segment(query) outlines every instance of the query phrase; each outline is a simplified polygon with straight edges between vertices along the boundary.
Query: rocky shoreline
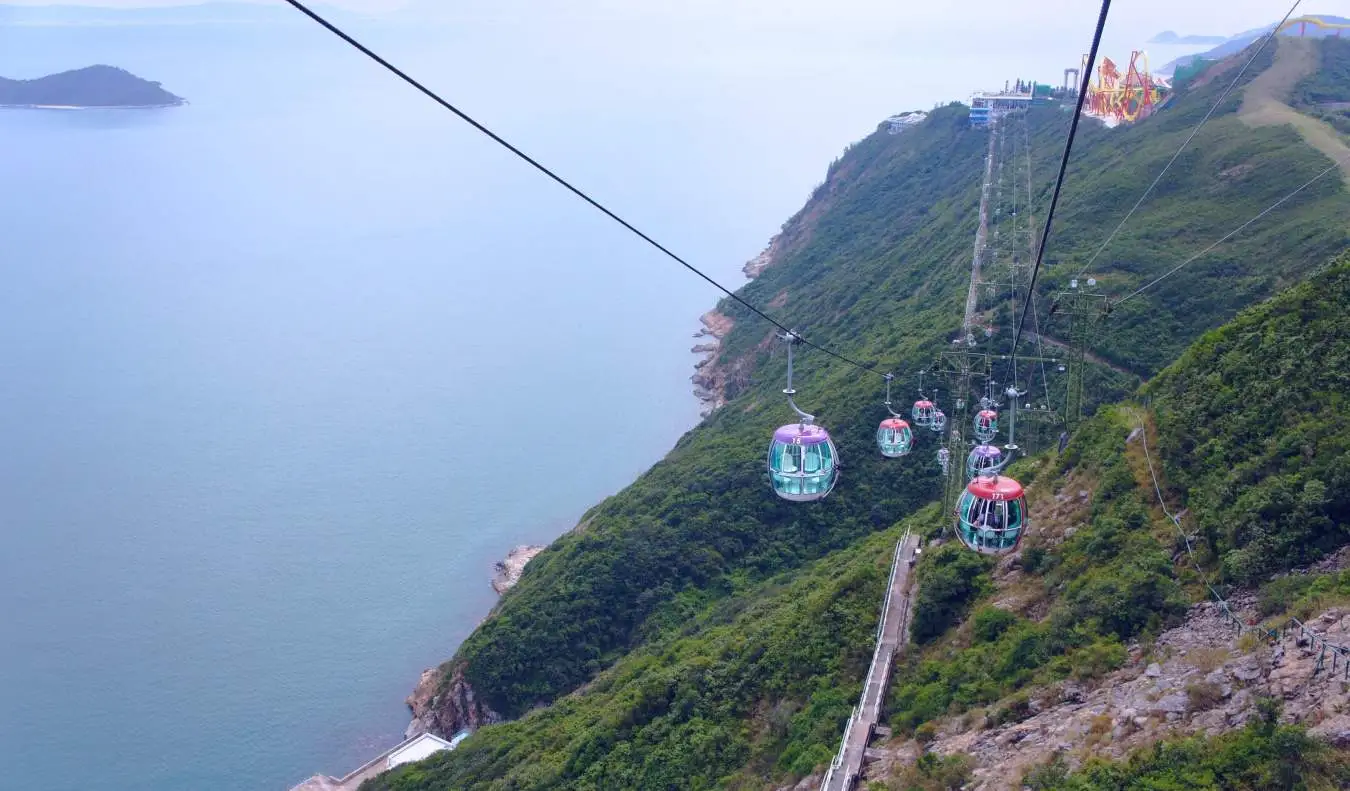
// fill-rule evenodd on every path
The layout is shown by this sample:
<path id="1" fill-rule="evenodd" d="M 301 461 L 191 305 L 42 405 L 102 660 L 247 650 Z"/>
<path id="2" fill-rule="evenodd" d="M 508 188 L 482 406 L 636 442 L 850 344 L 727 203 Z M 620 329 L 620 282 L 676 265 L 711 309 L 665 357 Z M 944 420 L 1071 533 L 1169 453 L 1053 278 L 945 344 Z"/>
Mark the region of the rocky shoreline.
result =
<path id="1" fill-rule="evenodd" d="M 405 739 L 427 732 L 447 738 L 466 730 L 472 731 L 482 726 L 503 721 L 502 717 L 477 699 L 476 694 L 465 678 L 463 665 L 452 661 L 423 671 L 415 688 L 405 700 L 413 718 L 405 730 Z M 494 590 L 501 595 L 518 583 L 527 564 L 547 547 L 540 545 L 519 545 L 510 550 L 504 559 L 495 563 L 491 583 Z"/>
<path id="2" fill-rule="evenodd" d="M 496 563 L 494 567 L 495 571 L 491 584 L 493 588 L 499 595 L 503 594 L 518 582 L 527 563 L 547 547 L 538 545 L 518 545 L 509 552 L 505 559 Z"/>

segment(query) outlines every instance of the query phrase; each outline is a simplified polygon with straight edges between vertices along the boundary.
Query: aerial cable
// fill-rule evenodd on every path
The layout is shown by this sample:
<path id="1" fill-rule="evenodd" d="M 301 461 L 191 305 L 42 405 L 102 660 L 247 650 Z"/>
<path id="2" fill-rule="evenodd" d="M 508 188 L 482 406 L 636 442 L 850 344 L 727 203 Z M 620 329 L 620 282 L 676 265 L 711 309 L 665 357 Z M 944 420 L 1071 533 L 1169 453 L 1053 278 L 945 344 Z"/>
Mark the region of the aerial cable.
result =
<path id="1" fill-rule="evenodd" d="M 712 278 L 598 201 L 481 123 L 317 13 L 300 0 L 284 0 L 291 6 L 444 108 L 608 217 L 730 298 L 783 332 L 794 336 L 798 342 L 869 373 L 884 376 L 872 366 L 866 365 L 807 339 L 761 310 Z"/>
<path id="2" fill-rule="evenodd" d="M 1331 172 L 1350 163 L 1350 158 L 1343 161 L 1336 161 L 1304 183 L 1216 241 L 1157 278 L 1120 299 L 1110 303 L 1110 307 L 1113 308 L 1133 298 L 1174 274 L 1189 264 L 1213 250 L 1257 221 L 1261 219 Z"/>
<path id="3" fill-rule="evenodd" d="M 1210 109 L 1193 129 L 1181 145 L 1124 217 L 1102 244 L 1079 271 L 1078 276 L 1082 276 L 1106 248 L 1154 189 L 1204 125 L 1225 101 L 1251 65 L 1263 51 L 1300 4 L 1302 0 L 1296 0 L 1282 19 L 1263 40 Z"/>
<path id="4" fill-rule="evenodd" d="M 1055 211 L 1059 200 L 1073 144 L 1088 91 L 1091 73 L 1095 63 L 1110 5 L 1111 0 L 1102 0 L 1099 16 L 1081 83 L 1075 111 L 1072 118 L 1056 180 L 1055 186 L 1036 254 L 1036 258 L 1028 289 L 1027 302 L 1034 297 L 1036 284 L 1051 230 Z M 1011 348 L 1011 355 L 1014 365 L 1018 346 L 1028 311 L 1024 305 Z"/>
<path id="5" fill-rule="evenodd" d="M 1040 363 L 1046 407 L 1048 408 L 1051 403 L 1051 397 L 1045 365 L 1045 359 L 1041 331 L 1039 327 L 1039 322 L 1037 306 L 1033 298 L 1031 305 L 1033 320 L 1033 330 L 1036 338 L 1037 354 L 1040 359 Z M 1032 378 L 1034 382 L 1034 373 Z"/>

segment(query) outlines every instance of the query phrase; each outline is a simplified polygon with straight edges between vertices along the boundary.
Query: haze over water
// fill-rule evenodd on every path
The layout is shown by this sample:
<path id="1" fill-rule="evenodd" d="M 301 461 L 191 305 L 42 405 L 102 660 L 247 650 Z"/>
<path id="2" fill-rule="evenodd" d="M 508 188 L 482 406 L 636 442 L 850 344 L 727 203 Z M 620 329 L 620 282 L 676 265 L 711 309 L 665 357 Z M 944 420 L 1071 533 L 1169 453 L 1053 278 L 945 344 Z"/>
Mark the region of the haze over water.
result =
<path id="1" fill-rule="evenodd" d="M 318 770 L 340 775 L 398 739 L 408 717 L 402 702 L 422 669 L 444 660 L 491 606 L 490 565 L 516 543 L 546 542 L 570 527 L 583 510 L 633 479 L 696 422 L 689 337 L 717 294 L 319 31 L 300 25 L 0 28 L 0 76 L 29 77 L 100 62 L 124 67 L 192 101 L 170 111 L 0 112 L 0 216 L 5 242 L 0 308 L 0 538 L 0 735 L 8 788 L 132 790 L 283 788 Z M 739 268 L 801 204 L 831 158 L 886 116 L 1020 77 L 1055 79 L 1077 48 L 998 47 L 980 64 L 889 31 L 804 25 L 656 28 L 627 21 L 572 25 L 520 19 L 468 26 L 369 25 L 361 30 L 377 47 L 729 285 L 743 283 Z"/>

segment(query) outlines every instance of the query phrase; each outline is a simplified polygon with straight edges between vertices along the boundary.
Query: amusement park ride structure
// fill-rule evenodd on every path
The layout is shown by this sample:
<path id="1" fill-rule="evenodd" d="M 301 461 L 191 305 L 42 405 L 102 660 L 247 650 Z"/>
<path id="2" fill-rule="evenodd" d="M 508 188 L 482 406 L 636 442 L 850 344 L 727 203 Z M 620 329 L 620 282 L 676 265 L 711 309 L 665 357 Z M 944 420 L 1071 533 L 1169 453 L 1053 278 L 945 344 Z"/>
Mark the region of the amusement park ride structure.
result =
<path id="1" fill-rule="evenodd" d="M 1085 114 L 1099 119 L 1112 126 L 1122 123 L 1129 123 L 1146 117 L 1162 104 L 1170 92 L 1170 86 L 1166 81 L 1151 74 L 1149 70 L 1147 55 L 1141 51 L 1133 51 L 1128 66 L 1123 75 L 1117 65 L 1109 58 L 1103 57 L 1097 71 L 1095 81 L 1089 85 L 1088 94 L 1084 109 Z"/>
<path id="2" fill-rule="evenodd" d="M 1166 79 L 1152 74 L 1149 69 L 1147 55 L 1142 51 L 1133 51 L 1123 75 L 1118 65 L 1109 58 L 1103 57 L 1096 71 L 1094 82 L 1090 83 L 1084 113 L 1099 119 L 1112 126 L 1122 123 L 1130 123 L 1148 116 L 1167 100 L 1171 92 L 1171 85 Z M 1277 30 L 1277 34 L 1301 37 L 1309 35 L 1339 37 L 1350 28 L 1350 24 L 1339 22 L 1316 16 L 1304 16 L 1285 21 Z M 1079 70 L 1065 69 L 1067 87 L 1070 71 L 1076 76 Z"/>

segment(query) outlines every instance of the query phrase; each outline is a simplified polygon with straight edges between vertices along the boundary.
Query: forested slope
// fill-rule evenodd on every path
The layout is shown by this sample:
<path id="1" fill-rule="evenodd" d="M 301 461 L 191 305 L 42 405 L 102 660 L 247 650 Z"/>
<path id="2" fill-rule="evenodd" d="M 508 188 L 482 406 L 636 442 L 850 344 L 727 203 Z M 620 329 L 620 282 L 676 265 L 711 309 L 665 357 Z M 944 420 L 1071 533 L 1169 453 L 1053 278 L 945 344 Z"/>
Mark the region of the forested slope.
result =
<path id="1" fill-rule="evenodd" d="M 384 777 L 374 788 L 549 788 L 754 786 L 807 773 L 829 754 L 860 681 L 878 606 L 889 530 L 937 496 L 930 444 L 902 463 L 886 463 L 873 452 L 873 433 L 880 416 L 881 380 L 806 351 L 798 363 L 798 400 L 835 434 L 845 465 L 840 486 L 824 502 L 803 507 L 777 500 L 764 482 L 762 455 L 771 429 L 789 416 L 779 391 L 785 362 L 773 349 L 769 327 L 725 303 L 718 308 L 735 321 L 718 365 L 740 360 L 743 375 L 730 403 L 704 421 L 636 483 L 592 509 L 579 526 L 530 563 L 521 580 L 445 669 L 445 680 L 461 675 L 477 696 L 471 704 L 513 719 L 558 700 L 514 723 L 484 728 L 455 752 Z M 741 293 L 816 339 L 885 370 L 912 372 L 947 345 L 961 322 L 988 132 L 967 128 L 964 108 L 954 104 L 899 135 L 880 130 L 848 149 L 795 222 L 793 242 Z M 992 624 L 985 652 L 1016 648 L 1021 658 L 972 687 L 971 700 L 993 701 L 1047 675 L 1113 664 L 1124 641 L 1176 618 L 1187 601 L 1162 545 L 1138 530 L 1151 519 L 1145 502 L 1116 505 L 1107 497 L 1100 533 L 1089 531 L 1058 553 L 1044 546 L 1029 562 L 1033 571 L 1066 586 L 1050 620 Z M 1147 378 L 1175 359 L 1190 342 L 1250 305 L 1305 277 L 1346 246 L 1350 201 L 1340 179 L 1323 179 L 1244 234 L 1114 313 L 1093 349 L 1108 360 Z M 1178 264 L 1329 164 L 1289 127 L 1250 128 L 1238 120 L 1235 94 L 1178 161 L 1150 200 L 1090 269 L 1108 293 L 1121 294 Z M 1201 78 L 1157 116 L 1132 128 L 1109 130 L 1087 123 L 1080 135 L 1042 281 L 1045 296 L 1076 273 L 1222 90 L 1222 81 Z M 1125 492 L 1134 483 L 1106 449 L 1118 446 L 1118 412 L 1086 428 L 1060 467 L 1027 468 L 1045 479 L 1081 471 Z M 965 682 L 945 675 L 980 666 L 976 658 L 922 670 L 922 660 L 903 675 L 895 714 L 913 729 L 945 711 L 952 701 L 921 701 L 926 686 L 959 690 Z M 1028 116 L 1041 213 L 1068 115 L 1048 106 Z M 438 723 L 447 730 L 464 722 L 463 700 L 444 695 Z M 1097 400 L 1122 398 L 1135 383 L 1114 375 Z M 951 610 L 954 619 L 989 590 L 976 583 Z M 799 605 L 843 608 L 822 622 Z M 1129 594 L 1129 603 L 1101 612 L 1115 593 Z M 1267 54 L 1244 80 L 1250 80 L 1272 61 Z"/>
<path id="2" fill-rule="evenodd" d="M 1064 695 L 1058 685 L 1076 684 L 1070 699 L 1081 700 L 1093 686 L 1109 688 L 1120 681 L 1113 671 L 1156 661 L 1138 656 L 1163 630 L 1181 625 L 1191 603 L 1211 597 L 1210 579 L 1229 595 L 1236 591 L 1226 580 L 1262 584 L 1270 572 L 1308 564 L 1350 543 L 1350 515 L 1336 489 L 1343 484 L 1350 443 L 1350 422 L 1342 415 L 1350 340 L 1350 258 L 1349 252 L 1323 271 L 1205 336 L 1137 395 L 1146 402 L 1107 407 L 1080 430 L 1062 456 L 1026 463 L 1018 476 L 1027 481 L 1038 523 L 1018 561 L 1002 563 L 995 573 L 987 560 L 950 545 L 932 554 L 919 571 L 923 592 L 914 637 L 924 647 L 898 668 L 889 703 L 890 723 L 901 733 L 929 743 L 939 753 L 967 752 L 972 744 L 1000 739 L 999 730 L 1043 711 L 1050 720 Z M 1259 728 L 1217 743 L 1224 756 L 1210 755 L 1202 743 L 1176 744 L 1170 757 L 1143 754 L 1126 767 L 1099 766 L 1081 775 L 1043 771 L 1035 788 L 1129 787 L 1145 778 L 1194 777 L 1194 788 L 1295 787 L 1284 783 L 1251 786 L 1202 783 L 1221 765 L 1253 777 L 1271 774 L 1284 761 L 1279 744 L 1304 744 L 1298 732 Z M 1072 744 L 1076 761 L 1110 745 L 1090 729 L 1112 725 L 1132 700 L 1100 706 Z M 1181 530 L 1202 536 L 1194 568 L 1180 534 L 1160 508 L 1148 466 L 1147 441 L 1164 495 L 1181 518 Z M 977 768 L 1017 775 L 1014 767 L 953 760 L 930 767 L 966 778 Z M 1054 746 L 1023 739 L 1021 757 L 1057 755 Z M 1350 777 L 1345 751 L 1328 758 L 1331 776 Z M 1192 701 L 1185 715 L 1204 713 L 1203 702 Z M 1223 660 L 1219 649 L 1206 649 L 1216 665 Z M 1285 580 L 1268 583 L 1287 595 Z M 1188 716 L 1168 727 L 1190 726 Z M 1311 763 L 1296 770 L 1322 772 Z M 1143 726 L 1167 733 L 1152 721 Z"/>

